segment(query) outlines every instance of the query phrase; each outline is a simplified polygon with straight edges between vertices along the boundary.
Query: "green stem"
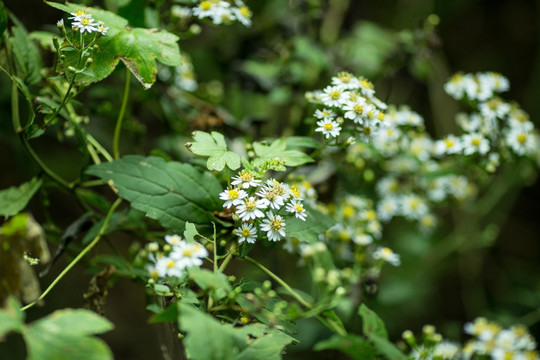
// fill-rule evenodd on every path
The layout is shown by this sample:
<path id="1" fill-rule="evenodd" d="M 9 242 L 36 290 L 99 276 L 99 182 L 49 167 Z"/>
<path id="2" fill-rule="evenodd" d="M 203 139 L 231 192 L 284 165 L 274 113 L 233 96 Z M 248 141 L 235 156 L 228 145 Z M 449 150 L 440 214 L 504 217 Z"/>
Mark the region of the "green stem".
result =
<path id="1" fill-rule="evenodd" d="M 89 134 L 87 134 L 87 140 L 89 144 L 90 144 L 109 162 L 113 161 L 113 158 L 109 153 L 93 136 Z"/>
<path id="2" fill-rule="evenodd" d="M 70 264 L 59 274 L 49 286 L 41 295 L 37 300 L 21 308 L 21 311 L 24 311 L 30 308 L 45 297 L 65 275 L 87 254 L 99 241 L 104 234 L 108 226 L 111 217 L 115 210 L 121 202 L 120 198 L 114 202 L 106 216 L 104 222 L 95 238 L 82 250 L 76 258 L 72 260 Z"/>
<path id="3" fill-rule="evenodd" d="M 267 268 L 254 259 L 249 257 L 250 256 L 245 256 L 243 259 L 253 264 L 277 282 L 283 287 L 300 303 L 306 308 L 310 309 L 314 306 L 308 302 L 304 299 L 293 289 L 283 280 Z"/>
<path id="4" fill-rule="evenodd" d="M 122 126 L 123 119 L 125 112 L 129 95 L 130 84 L 130 80 L 131 76 L 128 68 L 126 68 L 125 82 L 123 98 L 120 111 L 117 120 L 113 140 L 113 154 L 115 159 L 118 159 L 120 156 L 118 147 L 119 143 L 119 138 Z"/>
<path id="5" fill-rule="evenodd" d="M 229 250 L 229 251 L 221 264 L 218 270 L 220 271 L 218 272 L 223 272 L 228 265 L 231 260 L 236 253 L 236 245 L 234 242 Z"/>

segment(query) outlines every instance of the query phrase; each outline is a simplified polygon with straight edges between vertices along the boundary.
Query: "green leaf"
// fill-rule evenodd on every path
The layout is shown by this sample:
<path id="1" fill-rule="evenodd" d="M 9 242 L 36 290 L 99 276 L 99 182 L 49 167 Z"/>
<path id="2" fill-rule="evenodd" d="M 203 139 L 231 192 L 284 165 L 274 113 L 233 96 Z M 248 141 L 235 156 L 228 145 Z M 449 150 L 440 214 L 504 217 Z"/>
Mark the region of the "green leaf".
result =
<path id="1" fill-rule="evenodd" d="M 199 234 L 194 224 L 190 223 L 191 222 L 186 222 L 185 226 L 184 237 L 188 242 L 195 242 L 194 237 Z"/>
<path id="2" fill-rule="evenodd" d="M 17 300 L 13 298 L 9 298 L 6 302 L 6 306 L 4 309 L 0 309 L 0 339 L 6 334 L 12 331 L 21 332 L 24 326 L 24 313 L 20 309 L 21 305 Z"/>
<path id="3" fill-rule="evenodd" d="M 379 318 L 377 314 L 371 310 L 364 304 L 362 304 L 359 309 L 359 314 L 363 320 L 363 331 L 366 336 L 375 335 L 387 339 L 388 335 L 383 321 Z"/>
<path id="4" fill-rule="evenodd" d="M 222 187 L 211 173 L 201 173 L 191 165 L 174 162 L 167 162 L 163 159 L 158 157 L 146 157 L 129 155 L 118 160 L 89 167 L 86 173 L 99 177 L 105 181 L 112 181 L 114 186 L 118 191 L 119 196 L 131 202 L 132 207 L 145 213 L 148 217 L 158 220 L 162 226 L 176 233 L 182 233 L 185 229 L 185 222 L 191 222 L 199 228 L 207 226 L 213 221 L 212 211 L 219 211 L 221 207 L 217 200 Z"/>
<path id="5" fill-rule="evenodd" d="M 255 340 L 244 350 L 236 357 L 236 360 L 248 360 L 255 359 L 276 360 L 280 360 L 284 347 L 294 341 L 295 339 L 288 335 L 278 330 L 266 328 L 264 335 L 259 333 L 259 337 Z M 245 326 L 243 331 L 247 331 L 251 330 L 249 326 Z M 258 325 L 250 325 L 254 327 Z"/>
<path id="6" fill-rule="evenodd" d="M 43 66 L 41 56 L 35 43 L 31 39 L 27 31 L 21 23 L 13 18 L 17 25 L 11 28 L 13 35 L 9 40 L 15 59 L 18 77 L 24 80 L 24 83 L 31 85 L 35 84 L 41 80 L 41 76 L 40 71 Z"/>
<path id="7" fill-rule="evenodd" d="M 305 205 L 307 215 L 305 222 L 295 217 L 287 220 L 286 227 L 286 235 L 291 238 L 296 238 L 300 241 L 314 243 L 319 241 L 319 234 L 324 234 L 326 230 L 335 224 L 335 220 L 329 216 L 306 204 Z"/>
<path id="8" fill-rule="evenodd" d="M 0 216 L 2 216 L 6 219 L 18 213 L 24 209 L 33 196 L 42 185 L 42 179 L 34 177 L 28 182 L 22 184 L 18 187 L 11 187 L 0 191 Z"/>
<path id="9" fill-rule="evenodd" d="M 385 358 L 395 360 L 405 360 L 409 358 L 399 350 L 395 345 L 385 338 L 374 334 L 371 334 L 368 338 L 373 344 L 378 353 L 384 356 Z"/>
<path id="10" fill-rule="evenodd" d="M 196 131 L 193 135 L 194 142 L 189 145 L 191 151 L 195 154 L 203 156 L 208 156 L 207 166 L 209 170 L 215 170 L 219 171 L 223 170 L 225 166 L 227 166 L 234 171 L 240 167 L 240 157 L 235 153 L 227 150 L 227 147 L 224 136 L 220 133 L 215 131 L 210 134 L 202 131 Z"/>
<path id="11" fill-rule="evenodd" d="M 258 142 L 254 142 L 253 146 L 255 153 L 258 157 L 254 162 L 255 166 L 260 166 L 267 161 L 277 159 L 283 160 L 285 166 L 296 167 L 314 161 L 310 156 L 299 150 L 287 150 L 287 145 L 285 139 L 281 138 L 276 140 L 269 146 Z"/>
<path id="12" fill-rule="evenodd" d="M 107 320 L 88 310 L 79 309 L 75 310 L 68 309 L 56 311 L 51 315 L 28 326 L 23 332 L 23 336 L 27 344 L 29 356 L 28 360 L 105 360 L 113 358 L 112 353 L 105 343 L 100 339 L 90 336 L 88 336 L 108 331 L 113 328 L 112 324 Z"/>
<path id="13" fill-rule="evenodd" d="M 314 347 L 314 351 L 331 350 L 338 350 L 346 354 L 356 360 L 370 360 L 375 359 L 375 351 L 373 345 L 369 343 L 366 339 L 356 335 L 347 335 L 343 336 L 335 335 L 329 339 L 318 342 Z"/>
<path id="14" fill-rule="evenodd" d="M 184 344 L 191 360 L 231 360 L 235 359 L 240 349 L 245 346 L 245 341 L 237 335 L 232 326 L 228 325 L 222 324 L 211 316 L 189 305 L 178 303 L 177 304 L 179 310 L 178 323 L 180 330 L 187 333 L 184 339 Z"/>
<path id="15" fill-rule="evenodd" d="M 103 21 L 109 28 L 108 32 L 95 42 L 100 49 L 92 55 L 93 61 L 89 68 L 94 76 L 79 75 L 78 80 L 84 83 L 97 82 L 109 76 L 121 60 L 146 89 L 150 88 L 156 79 L 157 69 L 156 60 L 168 66 L 177 66 L 182 64 L 178 42 L 179 38 L 174 34 L 158 29 L 133 28 L 128 26 L 128 21 L 122 17 L 105 10 L 94 8 L 89 8 L 74 4 L 63 4 L 51 2 L 46 2 L 51 6 L 69 13 L 79 9 L 83 8 L 97 20 Z M 74 51 L 72 55 L 67 54 L 66 59 L 69 65 L 75 66 L 78 56 Z"/>
<path id="16" fill-rule="evenodd" d="M 189 276 L 201 289 L 206 290 L 211 290 L 215 295 L 215 299 L 219 300 L 223 298 L 229 294 L 233 290 L 228 280 L 227 276 L 220 272 L 216 273 L 209 270 L 196 267 L 192 267 L 188 269 Z"/>
<path id="17" fill-rule="evenodd" d="M 7 24 L 8 18 L 7 13 L 5 9 L 5 7 L 2 1 L 0 0 L 0 43 L 1 45 L 4 39 L 4 34 L 7 29 Z"/>

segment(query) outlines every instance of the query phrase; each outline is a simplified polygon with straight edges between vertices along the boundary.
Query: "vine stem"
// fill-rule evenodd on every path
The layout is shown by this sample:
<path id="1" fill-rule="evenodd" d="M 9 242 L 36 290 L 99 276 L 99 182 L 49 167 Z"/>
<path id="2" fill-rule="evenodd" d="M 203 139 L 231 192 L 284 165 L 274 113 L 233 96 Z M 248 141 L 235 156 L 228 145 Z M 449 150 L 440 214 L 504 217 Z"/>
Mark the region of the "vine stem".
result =
<path id="1" fill-rule="evenodd" d="M 43 299 L 70 270 L 96 245 L 104 234 L 108 226 L 111 217 L 117 207 L 118 207 L 122 200 L 119 197 L 113 204 L 109 210 L 105 218 L 104 222 L 95 238 L 82 250 L 76 258 L 72 260 L 70 264 L 57 276 L 49 286 L 41 295 L 37 300 L 21 308 L 21 311 L 24 311 L 34 306 L 38 302 Z"/>
<path id="2" fill-rule="evenodd" d="M 305 307 L 309 309 L 313 309 L 313 305 L 304 299 L 282 279 L 270 270 L 260 263 L 254 259 L 246 255 L 243 259 L 253 264 L 277 282 L 282 286 L 300 303 Z"/>
<path id="3" fill-rule="evenodd" d="M 130 84 L 130 80 L 131 78 L 129 69 L 126 66 L 125 84 L 124 88 L 124 92 L 121 106 L 119 114 L 117 120 L 114 133 L 113 142 L 113 153 L 114 159 L 118 159 L 120 157 L 119 150 L 119 139 L 123 120 L 129 96 Z"/>

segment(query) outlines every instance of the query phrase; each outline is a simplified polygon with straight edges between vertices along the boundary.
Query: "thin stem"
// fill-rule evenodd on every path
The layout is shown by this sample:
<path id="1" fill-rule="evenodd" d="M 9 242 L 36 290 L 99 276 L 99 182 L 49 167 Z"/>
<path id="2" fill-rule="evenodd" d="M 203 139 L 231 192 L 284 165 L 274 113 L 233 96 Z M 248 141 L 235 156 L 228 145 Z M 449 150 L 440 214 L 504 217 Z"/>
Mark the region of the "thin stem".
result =
<path id="1" fill-rule="evenodd" d="M 236 245 L 237 244 L 233 243 L 230 248 L 227 254 L 224 259 L 219 268 L 219 272 L 223 272 L 228 265 L 231 260 L 236 253 Z"/>
<path id="2" fill-rule="evenodd" d="M 304 299 L 293 289 L 283 280 L 267 268 L 254 259 L 249 257 L 250 256 L 246 256 L 242 258 L 258 267 L 262 271 L 268 275 L 282 286 L 300 303 L 305 307 L 310 309 L 314 306 L 308 302 Z"/>
<path id="3" fill-rule="evenodd" d="M 69 271 L 96 245 L 104 234 L 108 226 L 111 217 L 117 207 L 118 207 L 122 200 L 119 197 L 113 204 L 109 210 L 105 218 L 104 222 L 95 238 L 82 250 L 76 258 L 72 260 L 70 264 L 59 274 L 49 286 L 41 295 L 37 300 L 21 308 L 21 311 L 25 311 L 35 305 L 38 301 L 42 300 Z"/>
<path id="4" fill-rule="evenodd" d="M 125 112 L 129 95 L 130 86 L 130 82 L 131 76 L 128 68 L 126 66 L 125 84 L 124 89 L 124 93 L 120 111 L 118 116 L 114 133 L 113 142 L 113 154 L 115 159 L 118 159 L 120 157 L 119 150 L 118 145 L 119 147 L 119 138 L 122 126 L 123 119 Z"/>
<path id="5" fill-rule="evenodd" d="M 91 135 L 87 133 L 87 139 L 88 143 L 89 143 L 109 162 L 113 161 L 113 158 L 107 150 Z"/>

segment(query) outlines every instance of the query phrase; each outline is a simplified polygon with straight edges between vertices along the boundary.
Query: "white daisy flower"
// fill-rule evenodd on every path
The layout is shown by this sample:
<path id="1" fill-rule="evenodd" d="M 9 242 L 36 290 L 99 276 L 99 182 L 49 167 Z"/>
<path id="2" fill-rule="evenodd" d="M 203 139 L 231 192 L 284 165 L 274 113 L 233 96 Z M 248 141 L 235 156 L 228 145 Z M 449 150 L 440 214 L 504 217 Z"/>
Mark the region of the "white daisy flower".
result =
<path id="1" fill-rule="evenodd" d="M 325 108 L 321 110 L 319 109 L 318 109 L 315 111 L 314 116 L 319 119 L 329 119 L 333 120 L 334 119 L 336 115 L 335 112 L 330 109 Z"/>
<path id="2" fill-rule="evenodd" d="M 208 256 L 208 252 L 202 244 L 196 242 L 194 243 L 189 243 L 186 241 L 181 241 L 178 245 L 174 247 L 170 255 L 170 258 L 176 259 L 179 264 L 185 268 L 195 266 L 199 266 L 203 263 L 202 259 Z"/>
<path id="3" fill-rule="evenodd" d="M 267 232 L 267 236 L 270 241 L 278 241 L 282 238 L 286 236 L 285 230 L 285 223 L 280 215 L 275 215 L 270 211 L 267 218 L 262 221 L 260 228 L 263 231 Z"/>
<path id="4" fill-rule="evenodd" d="M 97 31 L 102 35 L 106 35 L 107 30 L 108 32 L 109 27 L 105 27 L 105 26 L 104 22 L 100 21 L 98 21 L 97 26 Z"/>
<path id="5" fill-rule="evenodd" d="M 243 5 L 242 6 L 235 8 L 233 8 L 233 12 L 237 20 L 245 26 L 247 27 L 251 26 L 252 21 L 251 20 L 252 16 L 252 12 L 251 11 L 247 6 Z"/>
<path id="6" fill-rule="evenodd" d="M 72 23 L 72 27 L 82 33 L 86 32 L 90 33 L 94 31 L 98 31 L 97 25 L 90 14 L 84 14 L 86 15 L 82 15 L 73 22 Z"/>
<path id="7" fill-rule="evenodd" d="M 250 197 L 245 199 L 241 204 L 237 205 L 237 209 L 236 213 L 242 221 L 247 221 L 253 219 L 260 218 L 264 217 L 264 213 L 259 209 L 266 209 L 269 204 L 267 200 L 263 199 L 257 199 L 254 197 Z"/>
<path id="8" fill-rule="evenodd" d="M 377 205 L 377 215 L 380 220 L 384 222 L 389 221 L 391 218 L 399 213 L 399 202 L 397 198 L 389 196 L 382 199 Z"/>
<path id="9" fill-rule="evenodd" d="M 253 226 L 253 224 L 247 223 L 243 223 L 240 227 L 235 230 L 236 235 L 239 237 L 239 243 L 246 242 L 251 244 L 255 243 L 257 231 L 256 230 Z"/>
<path id="10" fill-rule="evenodd" d="M 434 150 L 435 154 L 439 156 L 447 154 L 456 154 L 461 152 L 462 148 L 461 139 L 451 134 L 442 139 L 435 141 L 434 146 Z"/>
<path id="11" fill-rule="evenodd" d="M 324 119 L 319 121 L 318 120 L 317 124 L 319 127 L 315 129 L 315 131 L 320 132 L 327 138 L 331 137 L 335 137 L 339 136 L 341 129 L 340 125 L 337 122 L 330 119 Z"/>
<path id="12" fill-rule="evenodd" d="M 273 209 L 279 210 L 283 205 L 284 207 L 284 198 L 273 191 L 272 192 L 272 188 L 264 187 L 263 187 L 255 194 L 257 195 L 263 199 L 267 199 L 269 206 Z"/>
<path id="13" fill-rule="evenodd" d="M 268 189 L 278 196 L 282 197 L 284 201 L 288 200 L 290 198 L 291 194 L 290 187 L 285 183 L 281 183 L 278 181 L 274 179 L 268 179 L 266 182 L 266 188 Z"/>
<path id="14" fill-rule="evenodd" d="M 401 204 L 401 208 L 403 215 L 410 220 L 419 219 L 426 214 L 427 214 L 429 209 L 424 199 L 419 196 L 415 194 L 411 193 L 412 194 L 403 195 L 400 202 Z"/>
<path id="15" fill-rule="evenodd" d="M 350 73 L 346 72 L 341 72 L 334 76 L 331 81 L 332 85 L 340 87 L 344 89 L 351 90 L 357 89 L 360 85 L 360 83 L 358 79 Z"/>
<path id="16" fill-rule="evenodd" d="M 303 207 L 301 201 L 294 199 L 292 202 L 287 205 L 286 210 L 292 213 L 294 213 L 295 217 L 305 221 L 307 216 L 306 211 Z"/>
<path id="17" fill-rule="evenodd" d="M 170 257 L 163 257 L 158 259 L 153 270 L 154 270 L 158 277 L 162 278 L 170 276 L 171 277 L 181 277 L 184 273 L 184 266 L 177 260 Z"/>
<path id="18" fill-rule="evenodd" d="M 68 17 L 68 19 L 72 19 L 76 21 L 77 21 L 81 18 L 85 16 L 90 16 L 90 17 L 92 16 L 85 11 L 86 10 L 79 9 L 72 13 L 70 13 L 71 17 Z"/>
<path id="19" fill-rule="evenodd" d="M 510 105 L 498 98 L 493 98 L 479 104 L 478 107 L 481 114 L 487 118 L 492 119 L 498 118 L 502 119 L 509 113 L 510 109 Z"/>
<path id="20" fill-rule="evenodd" d="M 463 152 L 465 155 L 469 155 L 473 154 L 478 153 L 482 155 L 486 154 L 490 150 L 490 146 L 488 140 L 484 136 L 479 133 L 469 133 L 471 134 L 466 134 L 462 136 L 462 140 Z"/>
<path id="21" fill-rule="evenodd" d="M 323 94 L 320 100 L 327 106 L 333 106 L 340 107 L 343 103 L 347 101 L 347 94 L 342 87 L 336 86 L 328 86 L 323 90 Z"/>
<path id="22" fill-rule="evenodd" d="M 360 98 L 354 102 L 348 102 L 342 107 L 345 112 L 344 117 L 353 121 L 358 124 L 362 124 L 365 116 L 372 106 L 368 105 L 364 98 Z"/>
<path id="23" fill-rule="evenodd" d="M 174 247 L 175 246 L 181 243 L 183 240 L 181 236 L 176 234 L 172 234 L 174 235 L 166 235 L 165 238 L 166 242 L 172 246 Z"/>
<path id="24" fill-rule="evenodd" d="M 228 209 L 232 207 L 233 206 L 238 205 L 242 203 L 242 199 L 246 198 L 248 195 L 246 191 L 237 188 L 233 188 L 231 189 L 227 189 L 223 191 L 223 192 L 219 194 L 220 199 L 224 201 L 223 207 Z"/>
<path id="25" fill-rule="evenodd" d="M 254 173 L 248 170 L 242 170 L 237 176 L 233 177 L 232 176 L 232 180 L 231 185 L 242 185 L 240 186 L 244 189 L 248 189 L 250 187 L 258 187 L 261 182 L 261 180 L 256 179 Z"/>
<path id="26" fill-rule="evenodd" d="M 372 255 L 374 259 L 379 260 L 383 260 L 388 263 L 395 266 L 399 266 L 401 262 L 400 260 L 400 256 L 392 251 L 390 248 L 386 247 L 379 247 L 378 249 L 374 251 Z"/>
<path id="27" fill-rule="evenodd" d="M 521 155 L 533 154 L 537 150 L 537 145 L 535 137 L 533 133 L 524 129 L 520 128 L 514 128 L 507 132 L 505 139 L 508 147 L 512 149 L 516 154 Z"/>

